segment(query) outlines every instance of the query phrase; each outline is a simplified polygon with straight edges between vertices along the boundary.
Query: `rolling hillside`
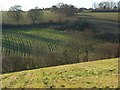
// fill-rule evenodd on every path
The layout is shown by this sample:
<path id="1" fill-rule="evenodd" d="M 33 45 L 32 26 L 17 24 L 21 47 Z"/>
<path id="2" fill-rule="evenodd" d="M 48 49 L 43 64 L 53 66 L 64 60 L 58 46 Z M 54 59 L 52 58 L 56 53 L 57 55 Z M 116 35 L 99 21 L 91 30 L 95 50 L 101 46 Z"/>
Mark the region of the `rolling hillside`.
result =
<path id="1" fill-rule="evenodd" d="M 2 88 L 117 88 L 118 86 L 118 58 L 115 58 L 113 59 L 102 60 L 96 61 L 82 63 L 79 63 L 75 64 L 67 65 L 52 67 L 37 69 L 32 70 L 24 71 L 19 72 L 11 73 L 0 75 L 2 82 Z"/>
<path id="2" fill-rule="evenodd" d="M 36 55 L 35 51 L 36 52 L 40 54 L 46 53 L 47 52 L 58 51 L 62 51 L 63 47 L 64 48 L 62 44 L 63 43 L 67 40 L 68 40 L 69 37 L 63 33 L 61 32 L 56 31 L 48 28 L 43 28 L 41 29 L 16 29 L 10 30 L 12 29 L 3 30 L 2 43 L 3 44 L 2 48 L 2 52 L 6 55 L 11 55 L 28 56 L 35 54 Z"/>
<path id="3" fill-rule="evenodd" d="M 119 13 L 110 13 L 106 12 L 108 13 L 102 13 L 99 12 L 95 13 L 81 13 L 79 14 L 81 18 L 82 17 L 87 18 L 91 24 L 92 27 L 90 28 L 92 28 L 96 31 L 106 32 L 109 33 L 107 32 L 112 33 L 118 33 L 118 21 L 119 21 L 118 17 Z"/>

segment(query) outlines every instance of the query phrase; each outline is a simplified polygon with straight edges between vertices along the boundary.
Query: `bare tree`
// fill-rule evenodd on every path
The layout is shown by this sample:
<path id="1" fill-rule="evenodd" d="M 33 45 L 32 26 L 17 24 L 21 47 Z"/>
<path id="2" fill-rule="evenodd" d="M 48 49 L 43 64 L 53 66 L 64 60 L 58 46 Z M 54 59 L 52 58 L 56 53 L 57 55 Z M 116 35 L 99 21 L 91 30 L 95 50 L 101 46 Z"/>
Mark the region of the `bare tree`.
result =
<path id="1" fill-rule="evenodd" d="M 110 9 L 113 9 L 116 5 L 116 3 L 112 1 L 110 3 L 109 1 Z"/>
<path id="2" fill-rule="evenodd" d="M 23 16 L 22 13 L 23 12 L 21 8 L 23 7 L 19 5 L 13 5 L 15 6 L 11 6 L 8 12 L 8 15 L 15 20 L 18 25 L 20 22 L 20 20 L 22 17 Z"/>
<path id="3" fill-rule="evenodd" d="M 58 7 L 55 5 L 53 5 L 51 9 L 51 12 L 57 13 Z"/>
<path id="4" fill-rule="evenodd" d="M 100 10 L 103 9 L 104 6 L 102 2 L 100 3 L 99 4 L 99 8 Z"/>
<path id="5" fill-rule="evenodd" d="M 35 7 L 35 8 L 28 11 L 28 17 L 32 20 L 33 24 L 36 24 L 38 20 L 40 20 L 42 16 L 42 9 L 40 9 L 37 7 Z"/>
<path id="6" fill-rule="evenodd" d="M 70 52 L 71 54 L 72 52 L 71 56 L 75 58 L 74 59 L 81 61 L 89 61 L 91 52 L 93 49 L 94 41 L 91 40 L 93 36 L 92 34 L 94 34 L 91 30 L 87 29 L 85 31 L 72 33 L 72 36 L 70 36 L 74 38 L 72 40 L 71 38 L 68 42 L 68 46 L 69 44 L 71 49 Z"/>
<path id="7" fill-rule="evenodd" d="M 111 10 L 117 7 L 116 2 L 110 1 L 103 1 L 105 2 L 100 2 L 99 4 L 99 8 L 100 10 L 105 9 L 109 10 L 110 9 Z"/>
<path id="8" fill-rule="evenodd" d="M 52 11 L 61 15 L 64 15 L 68 17 L 72 16 L 77 12 L 77 8 L 72 5 L 68 5 L 63 3 L 59 3 L 55 6 L 52 6 Z"/>

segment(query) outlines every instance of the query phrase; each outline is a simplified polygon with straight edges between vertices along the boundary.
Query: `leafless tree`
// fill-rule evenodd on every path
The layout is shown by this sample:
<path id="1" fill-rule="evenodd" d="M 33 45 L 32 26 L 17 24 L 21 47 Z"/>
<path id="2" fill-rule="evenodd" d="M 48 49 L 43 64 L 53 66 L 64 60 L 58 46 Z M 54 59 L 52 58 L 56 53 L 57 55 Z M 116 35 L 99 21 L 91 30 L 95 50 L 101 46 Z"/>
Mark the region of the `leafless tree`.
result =
<path id="1" fill-rule="evenodd" d="M 59 3 L 55 6 L 52 6 L 52 11 L 53 11 L 61 15 L 64 15 L 68 17 L 72 16 L 77 12 L 77 8 L 76 7 L 72 5 L 68 5 L 63 3 Z"/>
<path id="2" fill-rule="evenodd" d="M 15 6 L 11 6 L 8 12 L 8 15 L 15 20 L 18 25 L 20 22 L 20 20 L 22 17 L 23 16 L 22 13 L 23 12 L 21 8 L 23 7 L 19 5 L 13 5 Z"/>
<path id="3" fill-rule="evenodd" d="M 32 20 L 33 24 L 36 24 L 38 20 L 40 20 L 42 16 L 42 9 L 39 9 L 39 7 L 35 7 L 34 9 L 30 9 L 28 12 L 28 17 Z"/>
<path id="4" fill-rule="evenodd" d="M 82 60 L 83 61 L 89 61 L 89 59 L 90 53 L 93 48 L 93 43 L 94 43 L 91 39 L 91 38 L 93 35 L 92 36 L 93 32 L 91 30 L 87 29 L 85 31 L 72 33 L 72 36 L 70 36 L 74 38 L 69 40 L 71 41 L 68 42 L 68 45 L 70 45 L 71 51 L 69 52 L 74 53 L 70 55 L 73 55 L 74 58 L 80 61 Z"/>
<path id="5" fill-rule="evenodd" d="M 105 2 L 100 2 L 99 5 L 99 9 L 105 9 L 109 10 L 110 8 L 110 10 L 115 8 L 116 6 L 117 8 L 117 3 L 112 1 L 103 1 Z"/>

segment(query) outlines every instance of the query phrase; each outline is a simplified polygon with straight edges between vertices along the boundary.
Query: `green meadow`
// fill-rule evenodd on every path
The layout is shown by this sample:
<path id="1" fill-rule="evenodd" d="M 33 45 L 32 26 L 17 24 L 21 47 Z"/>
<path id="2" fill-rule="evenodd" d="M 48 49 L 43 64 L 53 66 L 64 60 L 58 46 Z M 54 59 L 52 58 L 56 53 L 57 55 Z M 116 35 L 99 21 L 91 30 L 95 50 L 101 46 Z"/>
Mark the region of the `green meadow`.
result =
<path id="1" fill-rule="evenodd" d="M 119 20 L 118 17 L 119 13 L 117 12 L 89 12 L 85 13 L 79 13 L 79 15 L 85 16 L 89 16 L 90 18 L 94 18 L 99 19 L 113 21 L 118 21 Z"/>
<path id="2" fill-rule="evenodd" d="M 53 67 L 44 68 L 29 70 L 19 72 L 11 73 L 0 75 L 2 83 L 2 88 L 95 88 L 106 88 L 104 89 L 111 88 L 118 88 L 118 58 L 114 58 L 112 59 L 108 59 L 96 61 L 81 63 L 66 65 L 59 66 Z"/>

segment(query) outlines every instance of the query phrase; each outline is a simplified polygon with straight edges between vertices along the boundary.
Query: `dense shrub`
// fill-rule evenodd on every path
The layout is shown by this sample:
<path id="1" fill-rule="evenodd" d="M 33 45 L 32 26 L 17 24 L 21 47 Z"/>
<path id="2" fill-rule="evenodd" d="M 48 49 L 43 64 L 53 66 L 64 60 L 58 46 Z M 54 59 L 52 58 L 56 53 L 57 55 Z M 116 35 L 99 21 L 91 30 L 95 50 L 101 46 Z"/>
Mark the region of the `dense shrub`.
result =
<path id="1" fill-rule="evenodd" d="M 81 20 L 72 21 L 68 21 L 70 22 L 66 23 L 66 25 L 68 28 L 69 29 L 77 30 L 78 31 L 82 31 L 86 29 L 87 28 L 89 28 L 88 21 L 84 19 L 79 19 Z"/>
<path id="2" fill-rule="evenodd" d="M 56 30 L 69 30 L 67 31 L 71 30 L 82 31 L 86 29 L 87 28 L 89 28 L 89 22 L 87 20 L 83 19 L 79 20 L 75 20 L 69 21 L 65 21 L 65 24 L 63 25 L 56 25 L 58 26 L 53 25 L 52 27 L 49 27 Z"/>
<path id="3" fill-rule="evenodd" d="M 98 32 L 100 33 L 97 32 L 95 36 L 95 38 L 97 38 L 104 41 L 111 42 L 118 42 L 119 38 L 120 35 L 117 33 L 107 33 L 109 32 L 104 33 Z"/>
<path id="4" fill-rule="evenodd" d="M 100 55 L 100 57 L 104 59 L 105 58 L 118 58 L 120 55 L 119 50 L 120 52 L 120 45 L 117 43 L 104 43 L 106 44 L 102 44 L 95 50 L 97 50 L 96 53 L 97 51 Z"/>

